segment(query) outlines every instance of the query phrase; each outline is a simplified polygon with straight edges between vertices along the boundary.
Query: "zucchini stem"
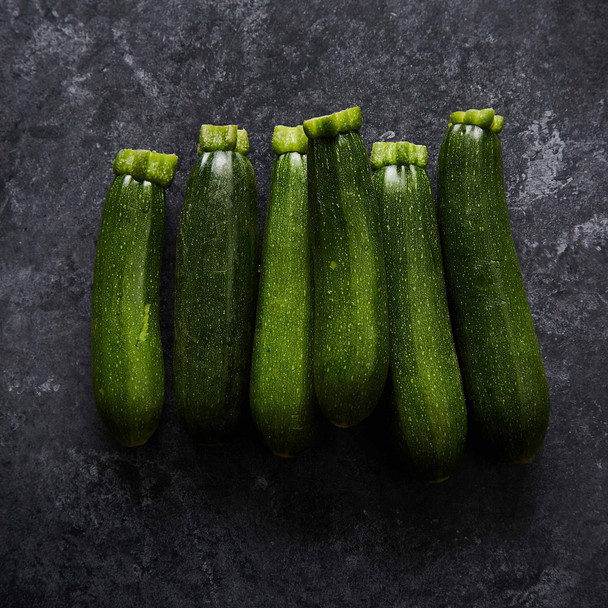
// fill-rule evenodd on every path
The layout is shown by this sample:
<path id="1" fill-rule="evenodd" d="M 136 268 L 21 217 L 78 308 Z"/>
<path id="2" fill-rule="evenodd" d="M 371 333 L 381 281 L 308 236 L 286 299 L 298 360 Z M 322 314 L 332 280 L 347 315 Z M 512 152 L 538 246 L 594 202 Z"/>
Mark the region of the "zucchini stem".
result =
<path id="1" fill-rule="evenodd" d="M 198 149 L 199 156 L 205 152 L 220 151 L 230 151 L 236 149 L 237 141 L 237 125 L 232 125 L 220 126 L 208 124 L 203 124 L 200 129 L 200 133 Z"/>
<path id="2" fill-rule="evenodd" d="M 237 137 L 235 150 L 240 153 L 244 155 L 248 154 L 250 149 L 248 135 L 246 130 L 242 129 L 237 129 Z"/>
<path id="3" fill-rule="evenodd" d="M 152 182 L 162 187 L 167 188 L 172 183 L 178 163 L 178 157 L 173 154 L 163 154 L 152 151 L 139 149 L 138 150 L 126 149 L 121 149 L 115 158 L 113 165 L 113 171 L 116 176 L 125 175 L 129 175 L 139 182 L 146 181 Z"/>
<path id="4" fill-rule="evenodd" d="M 372 147 L 371 164 L 373 169 L 377 170 L 384 166 L 397 165 L 414 165 L 422 168 L 426 167 L 428 158 L 426 146 L 413 144 L 408 142 L 375 142 Z"/>
<path id="5" fill-rule="evenodd" d="M 458 111 L 451 114 L 449 126 L 456 124 L 463 124 L 474 125 L 498 134 L 502 130 L 504 123 L 504 117 L 495 114 L 493 108 L 487 108 L 482 110 L 472 109 L 465 111 Z"/>
<path id="6" fill-rule="evenodd" d="M 360 107 L 353 107 L 348 109 L 324 116 L 314 118 L 304 121 L 303 126 L 305 132 L 308 138 L 329 137 L 334 137 L 341 133 L 346 133 L 360 130 L 362 123 L 362 117 Z"/>
<path id="7" fill-rule="evenodd" d="M 275 126 L 272 141 L 272 146 L 273 150 L 277 156 L 287 153 L 294 152 L 306 155 L 308 146 L 308 139 L 304 132 L 303 126 L 290 127 L 281 125 Z"/>

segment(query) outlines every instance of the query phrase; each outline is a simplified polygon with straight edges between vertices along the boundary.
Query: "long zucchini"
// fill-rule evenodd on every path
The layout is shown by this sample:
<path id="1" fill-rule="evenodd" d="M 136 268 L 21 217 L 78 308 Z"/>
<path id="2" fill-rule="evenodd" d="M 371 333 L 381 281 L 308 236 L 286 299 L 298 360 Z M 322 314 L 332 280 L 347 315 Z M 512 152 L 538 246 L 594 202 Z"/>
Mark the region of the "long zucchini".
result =
<path id="1" fill-rule="evenodd" d="M 391 357 L 389 376 L 390 420 L 401 452 L 414 472 L 424 480 L 432 482 L 444 481 L 459 464 L 465 446 L 467 425 L 465 400 L 450 322 L 434 200 L 427 172 L 427 148 L 403 142 L 374 143 L 370 160 L 375 171 L 373 178 L 382 219 L 388 292 Z"/>
<path id="2" fill-rule="evenodd" d="M 438 186 L 438 212 L 454 331 L 469 410 L 485 444 L 501 458 L 517 463 L 530 462 L 543 442 L 549 419 L 549 393 L 541 356 L 510 227 L 504 184 L 501 144 L 498 136 L 504 120 L 488 109 L 454 113 L 442 144 L 439 159 Z"/>
<path id="3" fill-rule="evenodd" d="M 249 148 L 246 133 L 233 126 L 202 125 L 201 129 L 198 159 L 190 173 L 179 225 L 176 259 L 174 374 L 176 402 L 180 415 L 189 433 L 204 445 L 222 442 L 236 426 L 247 406 L 257 286 L 258 242 L 257 191 L 253 168 L 246 156 Z"/>
<path id="4" fill-rule="evenodd" d="M 360 108 L 352 108 L 334 114 L 305 121 L 303 127 L 309 139 L 308 166 L 308 192 L 313 228 L 313 256 L 315 295 L 314 310 L 315 322 L 313 356 L 314 384 L 321 412 L 336 426 L 347 427 L 361 422 L 372 412 L 381 394 L 388 370 L 389 347 L 387 299 L 382 234 L 367 152 L 359 132 L 361 125 Z"/>
<path id="5" fill-rule="evenodd" d="M 164 398 L 164 376 L 159 314 L 160 273 L 165 214 L 165 188 L 172 183 L 178 157 L 144 150 L 121 150 L 116 157 L 113 167 L 115 178 L 106 197 L 98 240 L 94 272 L 92 307 L 92 353 L 94 392 L 98 412 L 113 436 L 125 446 L 143 445 L 158 427 Z"/>
<path id="6" fill-rule="evenodd" d="M 296 456 L 309 447 L 315 439 L 317 420 L 312 369 L 313 321 L 313 290 L 311 236 L 307 194 L 307 139 L 301 126 L 295 128 L 276 126 L 272 146 L 276 155 L 272 169 L 268 209 L 264 233 L 257 315 L 252 362 L 250 397 L 253 419 L 266 445 L 278 456 Z"/>

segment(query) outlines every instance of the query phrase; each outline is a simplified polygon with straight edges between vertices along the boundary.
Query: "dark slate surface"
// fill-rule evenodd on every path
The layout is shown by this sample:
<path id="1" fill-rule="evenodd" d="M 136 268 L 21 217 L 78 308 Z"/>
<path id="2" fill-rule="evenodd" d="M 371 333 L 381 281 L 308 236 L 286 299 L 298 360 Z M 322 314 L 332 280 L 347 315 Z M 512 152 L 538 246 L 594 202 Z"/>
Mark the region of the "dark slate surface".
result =
<path id="1" fill-rule="evenodd" d="M 535 607 L 603 606 L 608 593 L 607 390 L 606 378 L 608 326 L 606 277 L 608 229 L 606 126 L 608 4 L 601 2 L 304 2 L 296 4 L 258 0 L 217 2 L 6 2 L 0 8 L 0 457 L 0 603 L 4 606 L 516 606 Z M 532 467 L 506 466 L 470 448 L 459 472 L 443 486 L 424 486 L 410 479 L 387 451 L 383 437 L 369 423 L 345 432 L 325 426 L 313 451 L 289 463 L 268 455 L 249 428 L 230 445 L 216 449 L 196 449 L 178 424 L 171 386 L 172 298 L 176 229 L 188 170 L 194 161 L 198 129 L 201 122 L 236 122 L 249 130 L 263 222 L 272 156 L 269 145 L 273 124 L 288 124 L 358 103 L 363 109 L 365 144 L 393 137 L 428 144 L 433 182 L 440 142 L 451 110 L 492 106 L 507 117 L 502 137 L 512 226 L 551 387 L 552 419 L 545 446 Z M 92 392 L 89 336 L 92 272 L 99 221 L 115 152 L 121 147 L 148 147 L 181 155 L 181 170 L 168 195 L 162 297 L 162 316 L 169 394 L 159 431 L 143 449 L 122 449 L 109 437 L 96 414 Z"/>

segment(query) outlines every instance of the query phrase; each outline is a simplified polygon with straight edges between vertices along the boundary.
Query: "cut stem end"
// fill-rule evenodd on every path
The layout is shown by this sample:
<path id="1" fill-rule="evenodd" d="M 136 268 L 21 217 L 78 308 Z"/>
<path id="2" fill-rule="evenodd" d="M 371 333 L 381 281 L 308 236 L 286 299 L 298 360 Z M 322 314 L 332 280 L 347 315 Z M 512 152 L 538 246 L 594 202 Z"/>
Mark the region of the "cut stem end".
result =
<path id="1" fill-rule="evenodd" d="M 173 154 L 163 154 L 147 150 L 120 149 L 113 163 L 113 171 L 116 176 L 125 175 L 130 175 L 136 180 L 141 182 L 146 181 L 152 182 L 166 189 L 172 183 L 178 163 L 178 157 Z"/>
<path id="2" fill-rule="evenodd" d="M 296 152 L 302 154 L 306 154 L 308 146 L 308 139 L 305 133 L 302 125 L 291 127 L 280 125 L 275 126 L 272 141 L 272 148 L 276 155 L 279 155 L 292 152 Z"/>
<path id="3" fill-rule="evenodd" d="M 362 123 L 362 119 L 360 107 L 353 107 L 351 108 L 328 115 L 314 118 L 304 121 L 303 125 L 304 131 L 309 138 L 328 137 L 334 137 L 341 133 L 346 133 L 360 130 Z"/>
<path id="4" fill-rule="evenodd" d="M 242 129 L 237 129 L 237 138 L 235 150 L 241 154 L 246 155 L 249 153 L 250 149 L 248 135 L 246 130 Z"/>
<path id="5" fill-rule="evenodd" d="M 220 126 L 208 124 L 202 124 L 200 131 L 198 150 L 199 155 L 205 152 L 222 151 L 228 151 L 235 150 L 237 143 L 237 125 L 232 125 Z"/>
<path id="6" fill-rule="evenodd" d="M 428 158 L 426 146 L 413 144 L 408 142 L 374 142 L 371 157 L 371 164 L 373 169 L 377 170 L 384 166 L 397 165 L 414 165 L 422 168 L 426 168 Z"/>
<path id="7" fill-rule="evenodd" d="M 504 117 L 495 114 L 493 108 L 487 108 L 482 110 L 472 109 L 466 111 L 458 111 L 451 114 L 450 119 L 450 126 L 454 124 L 465 124 L 478 126 L 484 129 L 489 130 L 495 133 L 500 133 L 504 125 Z"/>

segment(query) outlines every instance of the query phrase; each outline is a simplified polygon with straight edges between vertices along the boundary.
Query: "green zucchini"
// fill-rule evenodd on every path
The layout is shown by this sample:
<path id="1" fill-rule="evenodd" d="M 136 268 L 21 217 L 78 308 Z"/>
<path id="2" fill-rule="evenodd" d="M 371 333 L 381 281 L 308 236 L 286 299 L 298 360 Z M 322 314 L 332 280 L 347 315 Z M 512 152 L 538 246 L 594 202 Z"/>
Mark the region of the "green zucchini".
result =
<path id="1" fill-rule="evenodd" d="M 160 273 L 165 214 L 165 188 L 172 183 L 177 163 L 177 157 L 144 150 L 121 150 L 116 157 L 113 167 L 115 177 L 105 200 L 95 258 L 92 305 L 92 359 L 94 393 L 98 412 L 111 433 L 119 442 L 127 446 L 143 445 L 158 427 L 164 398 L 164 376 L 159 314 Z"/>
<path id="2" fill-rule="evenodd" d="M 179 225 L 176 260 L 174 372 L 176 402 L 179 413 L 189 433 L 204 445 L 222 442 L 237 425 L 247 405 L 258 274 L 258 226 L 256 181 L 252 165 L 246 156 L 249 147 L 246 132 L 237 130 L 237 126 L 202 125 L 200 135 L 199 156 L 189 176 Z"/>
<path id="3" fill-rule="evenodd" d="M 313 230 L 313 264 L 315 285 L 313 367 L 315 391 L 321 411 L 335 426 L 346 427 L 360 423 L 372 412 L 381 395 L 388 371 L 389 355 L 387 296 L 382 237 L 380 222 L 367 153 L 359 131 L 361 124 L 360 108 L 352 108 L 334 114 L 305 121 L 303 127 L 309 139 L 308 158 L 308 191 Z"/>
<path id="4" fill-rule="evenodd" d="M 428 176 L 426 172 L 427 152 L 425 147 L 402 142 L 374 143 L 370 160 L 374 169 L 373 181 L 381 214 L 387 279 L 391 356 L 388 386 L 391 424 L 401 452 L 416 475 L 428 482 L 442 482 L 454 471 L 461 459 L 465 445 L 467 425 L 465 400 L 450 321 L 435 206 Z"/>
<path id="5" fill-rule="evenodd" d="M 293 128 L 276 126 L 272 146 L 276 155 L 272 169 L 268 209 L 264 233 L 259 292 L 251 375 L 250 400 L 253 419 L 266 445 L 277 455 L 289 457 L 298 455 L 310 446 L 314 440 L 317 426 L 317 415 L 313 383 L 312 361 L 313 327 L 313 285 L 307 189 L 307 139 L 301 126 Z"/>
<path id="6" fill-rule="evenodd" d="M 549 393 L 542 360 L 511 231 L 505 193 L 501 146 L 498 135 L 504 120 L 488 109 L 453 113 L 441 147 L 438 172 L 438 213 L 454 332 L 469 410 L 485 444 L 500 458 L 519 463 L 530 462 L 543 442 L 549 419 Z"/>

